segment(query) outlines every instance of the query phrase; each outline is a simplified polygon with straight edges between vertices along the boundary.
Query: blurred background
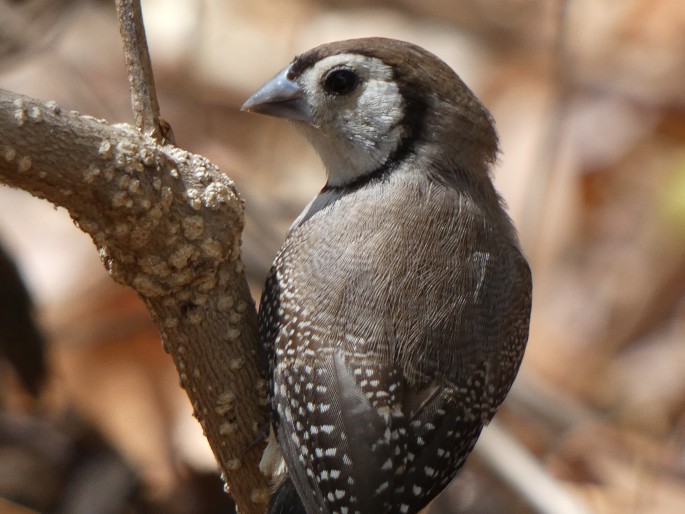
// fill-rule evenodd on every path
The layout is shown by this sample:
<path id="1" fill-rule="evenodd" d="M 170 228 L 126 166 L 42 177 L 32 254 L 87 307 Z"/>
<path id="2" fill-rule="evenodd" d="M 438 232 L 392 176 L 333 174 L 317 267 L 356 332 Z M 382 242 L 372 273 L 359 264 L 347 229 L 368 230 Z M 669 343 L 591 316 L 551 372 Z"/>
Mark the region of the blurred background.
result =
<path id="1" fill-rule="evenodd" d="M 505 197 L 533 269 L 535 286 L 530 342 L 519 379 L 483 444 L 451 487 L 431 506 L 430 513 L 685 513 L 685 3 L 679 0 L 444 0 L 403 1 L 331 0 L 144 0 L 143 6 L 162 112 L 173 127 L 179 146 L 208 157 L 234 179 L 246 203 L 248 222 L 243 238 L 244 258 L 256 299 L 269 265 L 292 220 L 325 182 L 321 164 L 305 142 L 285 122 L 238 112 L 243 99 L 299 53 L 321 43 L 345 38 L 378 35 L 413 41 L 438 55 L 453 67 L 495 115 L 503 149 L 495 174 L 497 187 Z M 215 465 L 157 333 L 136 295 L 110 281 L 90 240 L 74 226 L 65 212 L 22 192 L 0 187 L 0 460 L 0 513 L 187 513 L 232 512 L 215 472 Z M 115 122 L 131 122 L 132 116 L 113 2 L 89 0 L 0 0 L 0 87 Z"/>

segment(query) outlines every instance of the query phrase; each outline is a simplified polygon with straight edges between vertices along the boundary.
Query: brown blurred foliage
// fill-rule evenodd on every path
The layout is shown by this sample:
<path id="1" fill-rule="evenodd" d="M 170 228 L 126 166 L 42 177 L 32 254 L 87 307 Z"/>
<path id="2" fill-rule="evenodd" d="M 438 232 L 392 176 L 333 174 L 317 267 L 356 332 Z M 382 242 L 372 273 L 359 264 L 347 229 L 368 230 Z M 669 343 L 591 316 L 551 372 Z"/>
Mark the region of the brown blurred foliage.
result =
<path id="1" fill-rule="evenodd" d="M 238 112 L 241 101 L 298 53 L 324 41 L 378 35 L 410 40 L 445 58 L 494 113 L 503 146 L 495 178 L 521 234 L 535 277 L 534 308 L 529 347 L 520 378 L 497 419 L 547 473 L 596 513 L 685 513 L 685 4 L 676 0 L 577 0 L 573 2 L 529 0 L 323 1 L 147 0 L 144 9 L 163 117 L 172 124 L 179 145 L 214 160 L 235 180 L 247 203 L 248 225 L 243 239 L 244 257 L 256 298 L 267 268 L 293 218 L 325 181 L 317 157 L 285 123 Z M 23 393 L 11 367 L 0 364 L 0 510 L 66 512 L 213 512 L 228 508 L 223 495 L 207 496 L 206 490 L 221 491 L 218 479 L 202 477 L 213 470 L 213 461 L 194 422 L 174 370 L 145 311 L 134 295 L 109 283 L 91 244 L 62 213 L 21 193 L 0 188 L 0 237 L 17 261 L 36 303 L 48 345 L 50 376 L 43 394 L 36 400 Z M 124 64 L 111 3 L 81 0 L 0 0 L 0 87 L 57 102 L 64 107 L 122 123 L 131 119 Z M 431 512 L 537 512 L 528 500 L 476 455 Z"/>

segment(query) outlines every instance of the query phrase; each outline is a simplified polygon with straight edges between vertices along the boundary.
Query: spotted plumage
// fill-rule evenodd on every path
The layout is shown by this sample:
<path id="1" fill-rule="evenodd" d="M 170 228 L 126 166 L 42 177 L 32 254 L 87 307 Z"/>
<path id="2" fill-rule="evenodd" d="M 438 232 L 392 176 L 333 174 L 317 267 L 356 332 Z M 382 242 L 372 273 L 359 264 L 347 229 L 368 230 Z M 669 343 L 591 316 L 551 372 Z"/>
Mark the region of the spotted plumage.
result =
<path id="1" fill-rule="evenodd" d="M 346 514 L 417 513 L 451 481 L 509 389 L 519 367 L 527 339 L 531 296 L 530 273 L 512 226 L 490 181 L 489 170 L 497 155 L 497 139 L 489 113 L 449 67 L 427 51 L 400 41 L 372 38 L 323 45 L 301 55 L 245 103 L 245 109 L 293 119 L 321 156 L 329 176 L 325 187 L 293 224 L 267 278 L 260 309 L 260 336 L 269 357 L 269 388 L 275 432 L 297 495 L 281 490 L 270 513 Z"/>

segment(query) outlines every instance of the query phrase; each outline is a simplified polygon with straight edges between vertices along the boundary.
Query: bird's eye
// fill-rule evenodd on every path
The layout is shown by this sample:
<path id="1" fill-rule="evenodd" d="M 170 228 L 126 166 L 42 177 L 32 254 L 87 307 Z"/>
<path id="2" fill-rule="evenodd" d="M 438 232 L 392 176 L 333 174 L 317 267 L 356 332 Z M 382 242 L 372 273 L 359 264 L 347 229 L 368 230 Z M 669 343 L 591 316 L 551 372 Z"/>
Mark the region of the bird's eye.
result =
<path id="1" fill-rule="evenodd" d="M 340 68 L 332 71 L 326 75 L 323 82 L 323 86 L 326 91 L 332 94 L 339 95 L 344 95 L 348 94 L 355 89 L 359 82 L 359 76 L 354 71 L 344 68 Z"/>

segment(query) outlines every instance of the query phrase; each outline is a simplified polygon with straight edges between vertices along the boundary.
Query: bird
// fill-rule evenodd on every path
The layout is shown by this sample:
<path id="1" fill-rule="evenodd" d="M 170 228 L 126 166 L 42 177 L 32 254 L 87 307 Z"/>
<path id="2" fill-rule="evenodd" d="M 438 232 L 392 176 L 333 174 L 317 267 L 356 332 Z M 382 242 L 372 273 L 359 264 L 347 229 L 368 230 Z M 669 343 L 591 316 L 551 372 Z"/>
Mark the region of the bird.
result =
<path id="1" fill-rule="evenodd" d="M 412 514 L 420 511 L 451 482 L 509 390 L 521 364 L 528 337 L 532 295 L 531 272 L 509 215 L 492 182 L 492 170 L 498 158 L 498 137 L 490 113 L 453 70 L 438 57 L 413 43 L 376 37 L 326 43 L 301 54 L 245 101 L 241 110 L 288 119 L 319 154 L 326 171 L 326 184 L 294 221 L 266 279 L 259 309 L 259 333 L 266 357 L 272 429 L 287 470 L 271 499 L 269 514 Z"/>

